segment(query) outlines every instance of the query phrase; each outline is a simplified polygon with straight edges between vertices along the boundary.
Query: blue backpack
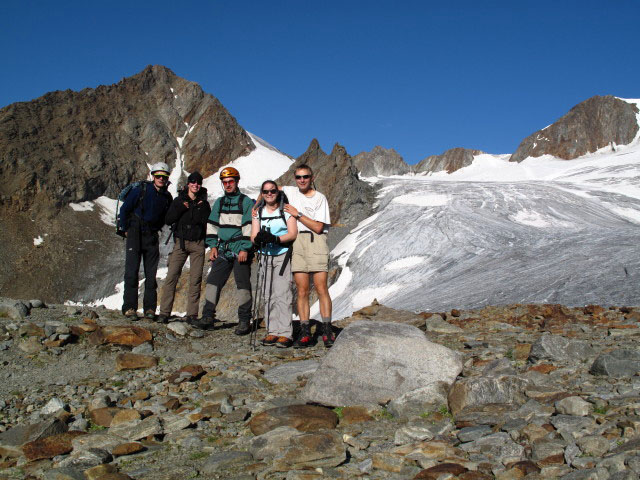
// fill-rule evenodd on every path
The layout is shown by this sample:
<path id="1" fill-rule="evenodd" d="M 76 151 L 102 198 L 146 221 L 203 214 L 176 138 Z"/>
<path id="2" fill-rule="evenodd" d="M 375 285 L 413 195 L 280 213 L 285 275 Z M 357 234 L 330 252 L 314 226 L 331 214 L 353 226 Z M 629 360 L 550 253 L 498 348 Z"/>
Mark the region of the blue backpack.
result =
<path id="1" fill-rule="evenodd" d="M 120 203 L 124 201 L 133 189 L 140 187 L 141 191 L 135 207 L 136 209 L 140 204 L 144 208 L 143 200 L 147 189 L 147 184 L 153 183 L 146 180 L 134 182 L 126 186 L 120 193 L 117 198 L 117 203 L 115 215 L 116 234 L 124 238 L 125 234 L 126 226 L 121 224 L 120 211 Z M 142 216 L 144 216 L 144 211 L 142 211 Z"/>

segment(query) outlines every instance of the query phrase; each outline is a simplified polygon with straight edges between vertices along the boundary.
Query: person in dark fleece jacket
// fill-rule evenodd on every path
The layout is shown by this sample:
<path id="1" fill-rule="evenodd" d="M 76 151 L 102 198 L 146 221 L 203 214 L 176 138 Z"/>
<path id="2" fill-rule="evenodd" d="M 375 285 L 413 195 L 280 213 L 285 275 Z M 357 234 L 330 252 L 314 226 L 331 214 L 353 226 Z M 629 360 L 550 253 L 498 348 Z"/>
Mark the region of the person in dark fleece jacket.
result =
<path id="1" fill-rule="evenodd" d="M 174 225 L 174 247 L 168 258 L 168 273 L 161 294 L 160 313 L 157 320 L 161 323 L 167 323 L 172 311 L 177 283 L 184 265 L 188 257 L 190 262 L 190 273 L 187 312 L 187 322 L 191 323 L 197 321 L 205 254 L 205 240 L 207 220 L 212 210 L 207 199 L 207 189 L 202 187 L 203 177 L 199 172 L 194 172 L 189 175 L 187 185 L 172 202 L 166 216 L 166 225 Z"/>
<path id="2" fill-rule="evenodd" d="M 155 313 L 157 305 L 157 287 L 156 276 L 159 259 L 159 232 L 164 225 L 165 216 L 173 199 L 171 195 L 167 190 L 168 185 L 169 169 L 166 163 L 160 162 L 152 166 L 151 171 L 154 181 L 143 183 L 138 187 L 132 189 L 125 199 L 120 210 L 120 217 L 125 230 L 126 246 L 123 303 L 122 311 L 125 316 L 132 320 L 137 320 L 138 296 L 138 276 L 141 259 L 144 265 L 145 283 L 143 302 L 144 314 L 146 318 L 155 319 Z"/>

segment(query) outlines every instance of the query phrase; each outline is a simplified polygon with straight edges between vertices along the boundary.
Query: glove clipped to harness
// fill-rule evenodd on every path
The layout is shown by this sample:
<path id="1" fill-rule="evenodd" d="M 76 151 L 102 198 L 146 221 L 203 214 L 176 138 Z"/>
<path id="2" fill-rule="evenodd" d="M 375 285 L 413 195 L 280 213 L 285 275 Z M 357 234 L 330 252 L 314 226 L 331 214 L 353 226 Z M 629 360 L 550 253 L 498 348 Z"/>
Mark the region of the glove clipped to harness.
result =
<path id="1" fill-rule="evenodd" d="M 270 232 L 266 230 L 262 230 L 255 236 L 255 243 L 258 245 L 275 244 L 279 244 L 279 237 L 275 236 Z"/>

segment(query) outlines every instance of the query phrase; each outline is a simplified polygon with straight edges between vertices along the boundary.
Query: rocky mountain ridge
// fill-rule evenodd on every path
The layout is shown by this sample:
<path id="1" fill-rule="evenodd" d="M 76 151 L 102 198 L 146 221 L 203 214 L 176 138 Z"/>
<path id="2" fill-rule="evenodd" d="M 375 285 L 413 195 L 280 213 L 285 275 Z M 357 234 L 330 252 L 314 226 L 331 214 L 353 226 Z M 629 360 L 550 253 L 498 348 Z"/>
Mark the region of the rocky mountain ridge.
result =
<path id="1" fill-rule="evenodd" d="M 532 134 L 523 140 L 509 160 L 513 162 L 520 162 L 528 157 L 539 157 L 543 155 L 551 155 L 557 158 L 568 160 L 574 159 L 585 154 L 594 152 L 601 148 L 613 145 L 626 145 L 636 138 L 638 131 L 638 106 L 615 97 L 608 95 L 606 96 L 594 96 L 575 106 L 569 112 L 552 124 Z"/>
<path id="2" fill-rule="evenodd" d="M 277 181 L 283 185 L 295 185 L 295 180 L 293 176 L 296 167 L 301 164 L 308 164 L 314 171 L 316 188 L 326 196 L 329 203 L 334 233 L 348 231 L 373 212 L 374 191 L 372 187 L 358 178 L 357 170 L 354 159 L 349 155 L 344 147 L 336 143 L 329 155 L 323 151 L 317 139 L 314 138 L 307 149 Z"/>
<path id="3" fill-rule="evenodd" d="M 509 159 L 513 162 L 520 162 L 529 157 L 539 157 L 543 155 L 550 155 L 560 159 L 571 160 L 608 146 L 627 145 L 637 138 L 639 129 L 638 106 L 634 104 L 610 95 L 592 97 L 575 106 L 566 114 L 550 125 L 532 134 L 523 140 Z M 362 152 L 354 157 L 359 173 L 364 176 L 385 175 L 402 175 L 410 172 L 425 173 L 444 171 L 451 173 L 472 163 L 474 156 L 486 153 L 480 150 L 458 147 L 450 149 L 438 155 L 430 155 L 414 165 L 407 165 L 399 154 L 392 149 L 377 146 L 369 152 Z"/>
<path id="4" fill-rule="evenodd" d="M 148 66 L 143 71 L 116 84 L 74 92 L 70 90 L 52 92 L 30 102 L 15 103 L 0 110 L 0 175 L 11 180 L 0 184 L 0 208 L 16 211 L 36 210 L 39 216 L 46 213 L 54 214 L 69 203 L 91 200 L 103 195 L 115 198 L 121 189 L 130 182 L 147 176 L 149 164 L 163 161 L 174 167 L 178 161 L 184 160 L 183 166 L 187 171 L 200 170 L 206 177 L 223 165 L 255 148 L 248 135 L 216 98 L 203 92 L 200 86 L 176 76 L 171 70 L 161 66 Z"/>
<path id="5" fill-rule="evenodd" d="M 7 295 L 25 295 L 38 288 L 45 299 L 51 301 L 99 298 L 111 292 L 121 274 L 122 243 L 101 219 L 99 211 L 74 211 L 68 205 L 94 199 L 104 195 L 114 199 L 126 184 L 148 177 L 148 165 L 163 160 L 171 167 L 188 171 L 199 170 L 205 175 L 211 175 L 221 166 L 253 150 L 255 146 L 245 131 L 215 97 L 204 92 L 199 85 L 181 78 L 165 67 L 149 66 L 141 72 L 112 85 L 74 92 L 69 90 L 49 93 L 33 101 L 12 104 L 0 110 L 0 174 L 4 180 L 0 186 L 0 240 L 4 246 L 0 253 L 0 259 L 5 267 L 0 273 L 0 289 Z M 56 278 L 55 273 L 60 271 L 69 273 Z M 35 238 L 43 239 L 42 243 L 34 245 Z"/>

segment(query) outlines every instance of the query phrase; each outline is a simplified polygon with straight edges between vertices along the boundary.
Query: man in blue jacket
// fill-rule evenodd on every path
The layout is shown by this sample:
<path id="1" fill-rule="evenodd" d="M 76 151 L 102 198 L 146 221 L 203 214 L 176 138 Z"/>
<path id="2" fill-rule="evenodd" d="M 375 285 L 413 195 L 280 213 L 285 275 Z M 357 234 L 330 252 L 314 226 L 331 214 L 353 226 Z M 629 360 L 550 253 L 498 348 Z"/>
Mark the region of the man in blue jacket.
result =
<path id="1" fill-rule="evenodd" d="M 157 287 L 156 276 L 159 259 L 159 232 L 163 226 L 166 214 L 172 201 L 172 196 L 167 190 L 168 185 L 169 169 L 166 163 L 162 162 L 153 165 L 151 169 L 152 182 L 145 182 L 130 191 L 122 205 L 120 212 L 120 218 L 125 229 L 126 245 L 123 304 L 122 311 L 124 315 L 132 320 L 137 320 L 138 294 L 138 275 L 141 259 L 143 262 L 145 281 L 143 302 L 144 316 L 151 320 L 155 319 L 155 313 L 157 305 Z"/>

